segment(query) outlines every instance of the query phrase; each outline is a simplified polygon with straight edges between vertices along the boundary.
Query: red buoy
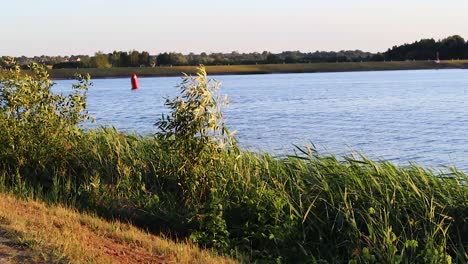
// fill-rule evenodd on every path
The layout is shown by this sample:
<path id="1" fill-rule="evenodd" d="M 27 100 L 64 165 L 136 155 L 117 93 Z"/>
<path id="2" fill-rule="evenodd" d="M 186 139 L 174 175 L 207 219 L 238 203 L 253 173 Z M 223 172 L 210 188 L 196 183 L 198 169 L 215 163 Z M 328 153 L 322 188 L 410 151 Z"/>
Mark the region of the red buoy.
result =
<path id="1" fill-rule="evenodd" d="M 139 88 L 138 79 L 136 74 L 133 74 L 131 78 L 132 90 L 135 90 Z"/>

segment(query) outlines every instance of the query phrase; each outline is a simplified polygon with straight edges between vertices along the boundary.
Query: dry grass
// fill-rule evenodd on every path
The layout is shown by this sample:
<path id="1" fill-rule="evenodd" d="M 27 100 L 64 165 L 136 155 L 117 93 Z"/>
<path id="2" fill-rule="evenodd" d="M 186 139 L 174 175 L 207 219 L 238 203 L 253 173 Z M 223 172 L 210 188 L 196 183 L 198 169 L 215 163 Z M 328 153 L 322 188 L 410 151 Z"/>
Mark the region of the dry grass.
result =
<path id="1" fill-rule="evenodd" d="M 10 195 L 0 194 L 0 263 L 21 263 L 25 262 L 32 263 L 66 262 L 77 263 L 235 263 L 227 258 L 218 257 L 193 245 L 186 243 L 177 243 L 144 232 L 128 224 L 116 222 L 111 223 L 89 215 L 79 213 L 73 210 L 58 206 L 48 206 L 41 202 L 20 200 Z"/>

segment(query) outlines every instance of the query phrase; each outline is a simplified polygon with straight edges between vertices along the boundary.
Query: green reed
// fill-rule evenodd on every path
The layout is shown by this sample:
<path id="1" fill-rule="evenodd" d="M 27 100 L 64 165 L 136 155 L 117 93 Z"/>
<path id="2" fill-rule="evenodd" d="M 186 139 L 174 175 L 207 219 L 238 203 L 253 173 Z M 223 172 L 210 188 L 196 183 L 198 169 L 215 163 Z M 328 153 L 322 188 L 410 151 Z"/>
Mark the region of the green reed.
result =
<path id="1" fill-rule="evenodd" d="M 79 128 L 79 123 L 87 118 L 84 105 L 88 81 L 82 78 L 77 91 L 70 97 L 57 97 L 49 93 L 51 85 L 43 68 L 34 66 L 35 75 L 26 77 L 17 69 L 0 77 L 0 191 L 15 193 L 24 197 L 38 197 L 51 202 L 63 203 L 106 216 L 130 221 L 154 232 L 163 232 L 178 238 L 186 237 L 206 247 L 237 256 L 244 261 L 297 263 L 467 263 L 468 256 L 468 175 L 451 168 L 450 173 L 433 171 L 414 164 L 406 167 L 398 166 L 386 161 L 372 161 L 363 156 L 336 157 L 320 155 L 310 148 L 298 149 L 296 154 L 283 158 L 241 150 L 223 124 L 221 110 L 213 90 L 217 84 L 208 82 L 205 71 L 199 70 L 197 77 L 186 77 L 181 86 L 182 98 L 166 102 L 171 112 L 158 123 L 162 132 L 152 137 L 120 133 L 115 127 L 84 131 Z"/>

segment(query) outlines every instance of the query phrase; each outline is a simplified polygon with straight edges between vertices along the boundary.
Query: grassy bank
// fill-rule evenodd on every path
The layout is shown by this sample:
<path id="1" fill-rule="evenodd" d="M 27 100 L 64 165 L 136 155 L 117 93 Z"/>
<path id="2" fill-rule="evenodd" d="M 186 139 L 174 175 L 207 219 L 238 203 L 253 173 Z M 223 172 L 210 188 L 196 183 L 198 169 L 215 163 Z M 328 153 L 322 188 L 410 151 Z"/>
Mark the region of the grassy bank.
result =
<path id="1" fill-rule="evenodd" d="M 81 130 L 78 125 L 86 118 L 84 93 L 88 80 L 82 79 L 71 95 L 66 97 L 49 93 L 51 84 L 41 67 L 34 67 L 32 76 L 25 76 L 18 71 L 9 73 L 1 79 L 0 144 L 0 191 L 13 193 L 21 197 L 33 197 L 53 203 L 59 203 L 91 212 L 106 218 L 129 221 L 154 233 L 163 233 L 181 239 L 186 239 L 242 260 L 287 263 L 464 263 L 468 260 L 468 175 L 454 169 L 448 174 L 437 173 L 419 166 L 399 167 L 385 161 L 371 161 L 362 156 L 346 157 L 323 156 L 311 149 L 305 148 L 300 152 L 287 158 L 276 158 L 268 154 L 256 154 L 237 148 L 235 140 L 224 126 L 213 83 L 208 82 L 203 71 L 198 72 L 197 77 L 184 79 L 181 86 L 181 96 L 166 103 L 171 113 L 157 122 L 160 133 L 153 137 L 123 134 L 115 129 Z"/>
<path id="2" fill-rule="evenodd" d="M 443 61 L 438 64 L 432 61 L 383 62 L 359 62 L 337 63 L 320 63 L 298 64 L 277 64 L 255 65 L 232 65 L 206 66 L 207 72 L 211 75 L 218 75 L 259 74 L 286 73 L 303 73 L 326 72 L 363 71 L 402 70 L 429 69 L 468 68 L 468 61 L 464 60 L 456 61 Z M 164 67 L 128 68 L 113 68 L 73 69 L 62 69 L 48 70 L 53 78 L 72 78 L 76 72 L 84 74 L 88 73 L 94 78 L 128 77 L 135 73 L 141 76 L 149 77 L 152 76 L 181 76 L 182 72 L 190 74 L 196 73 L 196 66 L 178 66 L 170 67 L 162 66 Z"/>
<path id="3" fill-rule="evenodd" d="M 121 223 L 117 221 L 109 222 L 88 214 L 79 213 L 74 210 L 60 206 L 47 205 L 42 202 L 30 200 L 21 200 L 11 195 L 1 193 L 0 198 L 0 242 L 0 263 L 7 263 L 234 263 L 234 261 L 224 258 L 214 256 L 207 251 L 203 251 L 192 244 L 178 243 L 149 234 L 128 224 Z"/>

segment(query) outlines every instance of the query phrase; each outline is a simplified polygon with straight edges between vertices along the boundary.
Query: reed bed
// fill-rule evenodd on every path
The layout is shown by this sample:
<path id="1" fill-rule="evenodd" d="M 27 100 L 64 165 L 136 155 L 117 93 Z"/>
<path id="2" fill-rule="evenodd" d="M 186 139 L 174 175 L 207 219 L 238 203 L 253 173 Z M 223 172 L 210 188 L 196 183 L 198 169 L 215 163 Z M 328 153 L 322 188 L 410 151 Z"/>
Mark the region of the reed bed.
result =
<path id="1" fill-rule="evenodd" d="M 310 263 L 467 263 L 468 256 L 468 175 L 453 168 L 448 172 L 437 172 L 415 165 L 400 167 L 386 161 L 372 161 L 362 155 L 341 157 L 319 155 L 313 148 L 299 148 L 295 154 L 284 158 L 277 158 L 265 153 L 252 153 L 238 148 L 234 138 L 218 132 L 226 132 L 221 123 L 211 122 L 220 112 L 212 112 L 216 105 L 211 105 L 208 112 L 198 111 L 211 103 L 210 83 L 206 79 L 206 72 L 199 71 L 197 77 L 184 79 L 180 92 L 192 91 L 184 103 L 174 100 L 167 103 L 174 111 L 158 125 L 166 132 L 147 137 L 120 133 L 115 127 L 84 131 L 78 128 L 79 123 L 84 117 L 85 108 L 61 108 L 61 98 L 53 108 L 41 107 L 49 96 L 45 88 L 41 97 L 26 93 L 23 98 L 43 98 L 27 106 L 35 110 L 29 114 L 14 116 L 15 111 L 25 111 L 24 101 L 2 96 L 0 127 L 0 190 L 21 196 L 39 198 L 52 203 L 61 203 L 110 218 L 132 222 L 154 233 L 160 233 L 180 239 L 187 238 L 201 245 L 235 257 L 243 262 Z M 18 90 L 7 88 L 28 85 L 47 86 L 47 75 L 39 66 L 32 78 L 25 81 L 22 75 L 10 75 L 1 79 L 2 89 L 13 94 Z M 61 122 L 62 118 L 74 116 L 76 122 Z M 43 126 L 43 120 L 57 120 Z M 68 132 L 64 134 L 58 133 L 66 128 Z M 30 118 L 50 116 L 44 119 Z"/>

